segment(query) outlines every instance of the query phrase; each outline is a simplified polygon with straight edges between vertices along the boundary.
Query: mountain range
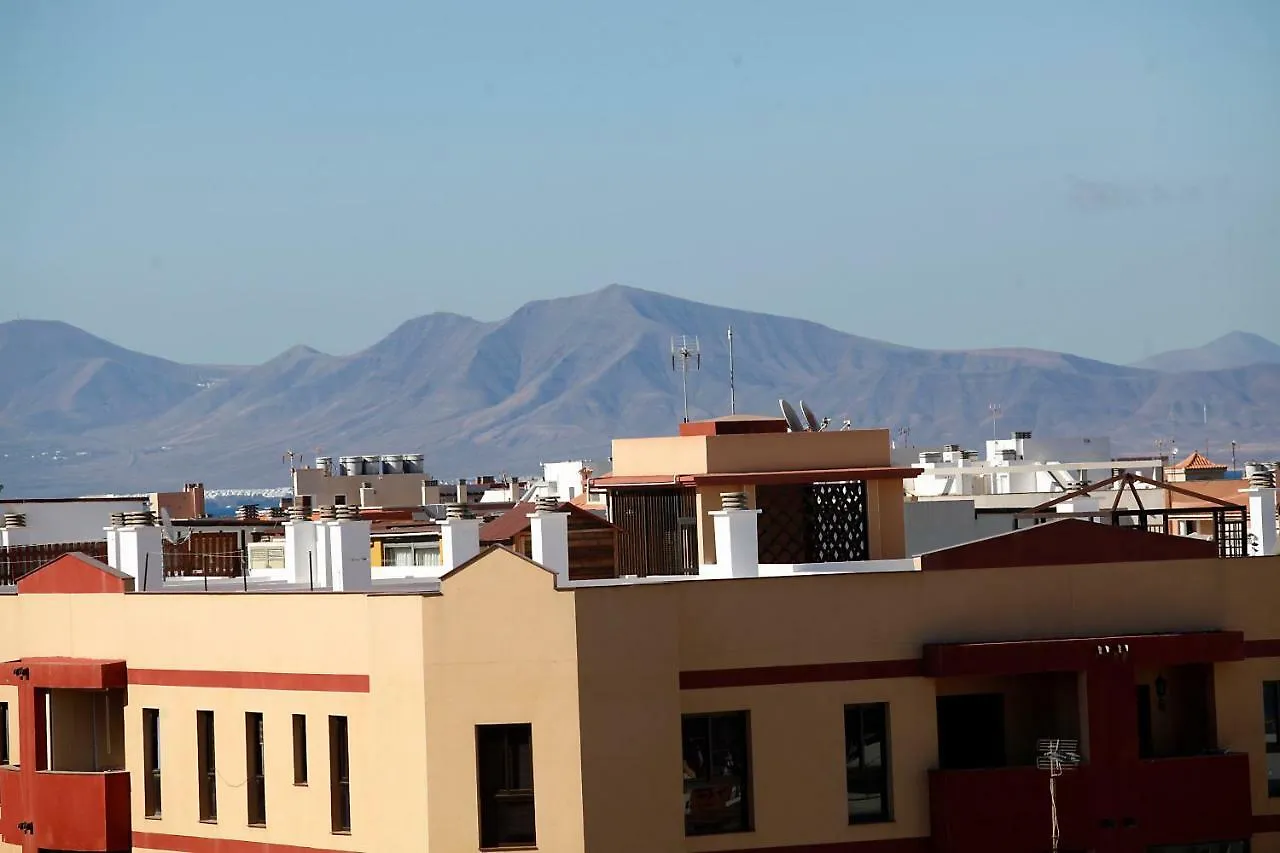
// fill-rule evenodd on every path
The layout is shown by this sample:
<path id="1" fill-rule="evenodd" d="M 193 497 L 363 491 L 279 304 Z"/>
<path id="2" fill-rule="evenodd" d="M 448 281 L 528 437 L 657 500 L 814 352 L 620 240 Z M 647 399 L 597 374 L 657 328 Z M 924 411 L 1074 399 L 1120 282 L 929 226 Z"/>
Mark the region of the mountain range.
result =
<path id="1" fill-rule="evenodd" d="M 182 364 L 124 349 L 64 323 L 22 320 L 0 324 L 0 471 L 6 497 L 168 489 L 199 479 L 214 488 L 287 484 L 283 455 L 423 452 L 429 470 L 442 477 L 533 471 L 541 460 L 607 457 L 610 438 L 674 433 L 681 416 L 680 378 L 669 360 L 673 335 L 699 336 L 702 368 L 688 374 L 691 418 L 726 414 L 728 405 L 726 329 L 734 328 L 737 411 L 776 414 L 778 397 L 802 399 L 835 422 L 909 429 L 910 444 L 978 443 L 993 432 L 989 404 L 1000 403 L 999 431 L 1026 429 L 1057 435 L 1110 435 L 1117 450 L 1150 454 L 1158 437 L 1217 450 L 1236 439 L 1242 454 L 1273 455 L 1280 450 L 1280 346 L 1239 332 L 1197 350 L 1179 350 L 1127 367 L 1061 353 L 1024 349 L 945 351 L 900 346 L 793 319 L 712 306 L 616 284 L 585 295 L 531 302 L 501 321 L 485 322 L 441 312 L 408 320 L 375 345 L 351 355 L 331 355 L 298 345 L 262 365 L 239 367 Z"/>

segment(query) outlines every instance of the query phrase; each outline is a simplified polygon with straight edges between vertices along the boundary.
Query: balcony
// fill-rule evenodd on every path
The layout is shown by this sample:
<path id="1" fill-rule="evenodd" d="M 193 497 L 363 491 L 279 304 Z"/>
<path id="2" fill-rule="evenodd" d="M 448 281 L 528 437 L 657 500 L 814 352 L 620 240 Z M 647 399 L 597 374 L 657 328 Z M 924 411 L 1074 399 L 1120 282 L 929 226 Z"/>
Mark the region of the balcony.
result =
<path id="1" fill-rule="evenodd" d="M 1249 838 L 1251 831 L 1252 815 L 1249 762 L 1247 753 L 1207 755 L 1139 761 L 1133 774 L 1133 788 L 1138 812 L 1135 816 L 1147 844 L 1172 844 Z"/>
<path id="2" fill-rule="evenodd" d="M 36 845 L 41 849 L 91 851 L 129 850 L 132 843 L 130 804 L 130 777 L 128 771 L 84 772 L 39 771 L 34 774 L 34 795 L 31 799 L 35 807 L 34 832 Z"/>
<path id="3" fill-rule="evenodd" d="M 929 773 L 930 803 L 933 842 L 936 853 L 964 853 L 992 850 L 992 839 L 999 839 L 999 849 L 1005 853 L 1039 853 L 1048 849 L 1051 835 L 1051 811 L 1048 773 L 1030 767 L 1007 767 L 981 770 L 934 770 Z M 1062 852 L 1091 849 L 1092 828 L 1097 822 L 1090 819 L 1093 797 L 1093 777 L 1091 768 L 1082 766 L 1057 779 L 1056 788 Z"/>

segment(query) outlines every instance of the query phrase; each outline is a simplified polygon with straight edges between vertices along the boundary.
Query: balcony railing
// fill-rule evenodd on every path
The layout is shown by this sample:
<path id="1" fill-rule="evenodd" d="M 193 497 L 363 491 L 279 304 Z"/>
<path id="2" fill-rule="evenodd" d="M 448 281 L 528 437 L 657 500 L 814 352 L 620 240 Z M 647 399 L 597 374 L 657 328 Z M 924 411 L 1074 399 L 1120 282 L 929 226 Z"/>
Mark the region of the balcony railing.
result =
<path id="1" fill-rule="evenodd" d="M 130 792 L 130 777 L 128 771 L 88 772 L 64 772 L 40 771 L 34 774 L 34 790 L 27 800 L 29 812 L 34 807 L 35 814 L 27 819 L 33 822 L 36 845 L 41 849 L 91 851 L 109 851 L 129 849 L 132 843 Z"/>
<path id="2" fill-rule="evenodd" d="M 1051 812 L 1048 774 L 1031 766 L 976 770 L 932 770 L 929 775 L 931 820 L 934 848 L 938 853 L 991 849 L 992 839 L 999 839 L 999 849 L 1008 853 L 1041 853 L 1050 849 L 1051 829 Z M 1092 767 L 1080 766 L 1055 780 L 1060 832 L 1060 851 L 1087 850 L 1091 823 L 1088 817 L 1092 799 Z"/>

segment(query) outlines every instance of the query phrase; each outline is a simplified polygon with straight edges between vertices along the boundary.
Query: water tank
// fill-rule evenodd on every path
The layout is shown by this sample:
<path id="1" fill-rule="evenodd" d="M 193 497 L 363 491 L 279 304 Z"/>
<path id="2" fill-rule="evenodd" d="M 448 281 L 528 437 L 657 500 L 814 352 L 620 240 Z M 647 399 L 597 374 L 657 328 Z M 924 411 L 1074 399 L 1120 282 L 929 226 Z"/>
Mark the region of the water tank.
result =
<path id="1" fill-rule="evenodd" d="M 382 473 L 382 465 L 381 456 L 375 455 L 365 455 L 363 459 L 362 473 L 368 475 L 377 475 Z"/>
<path id="2" fill-rule="evenodd" d="M 958 444 L 947 444 L 943 446 L 943 452 L 948 452 L 953 453 L 961 451 L 961 446 Z"/>
<path id="3" fill-rule="evenodd" d="M 318 456 L 315 460 L 315 467 L 327 473 L 332 473 L 333 458 L 329 456 Z"/>
<path id="4" fill-rule="evenodd" d="M 404 473 L 404 457 L 400 454 L 388 454 L 381 457 L 381 471 L 385 474 L 397 474 Z"/>
<path id="5" fill-rule="evenodd" d="M 339 460 L 339 471 L 341 476 L 351 476 L 358 475 L 363 473 L 363 461 L 361 456 L 342 456 Z"/>
<path id="6" fill-rule="evenodd" d="M 404 454 L 403 458 L 404 462 L 404 469 L 405 473 L 421 474 L 424 473 L 424 454 L 414 453 L 416 454 Z"/>

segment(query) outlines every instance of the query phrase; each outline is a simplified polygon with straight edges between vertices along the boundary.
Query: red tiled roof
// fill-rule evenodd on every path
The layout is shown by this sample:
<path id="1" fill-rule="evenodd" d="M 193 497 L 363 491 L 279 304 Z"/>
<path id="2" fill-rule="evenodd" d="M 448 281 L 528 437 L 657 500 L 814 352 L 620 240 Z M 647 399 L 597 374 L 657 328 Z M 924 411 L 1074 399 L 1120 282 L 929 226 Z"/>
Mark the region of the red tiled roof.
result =
<path id="1" fill-rule="evenodd" d="M 1171 469 L 1185 470 L 1186 469 L 1218 469 L 1225 470 L 1227 466 L 1215 463 L 1208 459 L 1198 451 L 1193 451 L 1190 455 L 1177 464 L 1170 466 Z"/>
<path id="2" fill-rule="evenodd" d="M 482 525 L 479 532 L 480 543 L 489 543 L 508 542 L 517 535 L 530 527 L 529 514 L 535 511 L 536 505 L 530 502 L 521 502 L 499 517 Z M 611 526 L 609 522 L 599 514 L 569 502 L 561 502 L 556 511 L 588 519 L 602 526 Z"/>

